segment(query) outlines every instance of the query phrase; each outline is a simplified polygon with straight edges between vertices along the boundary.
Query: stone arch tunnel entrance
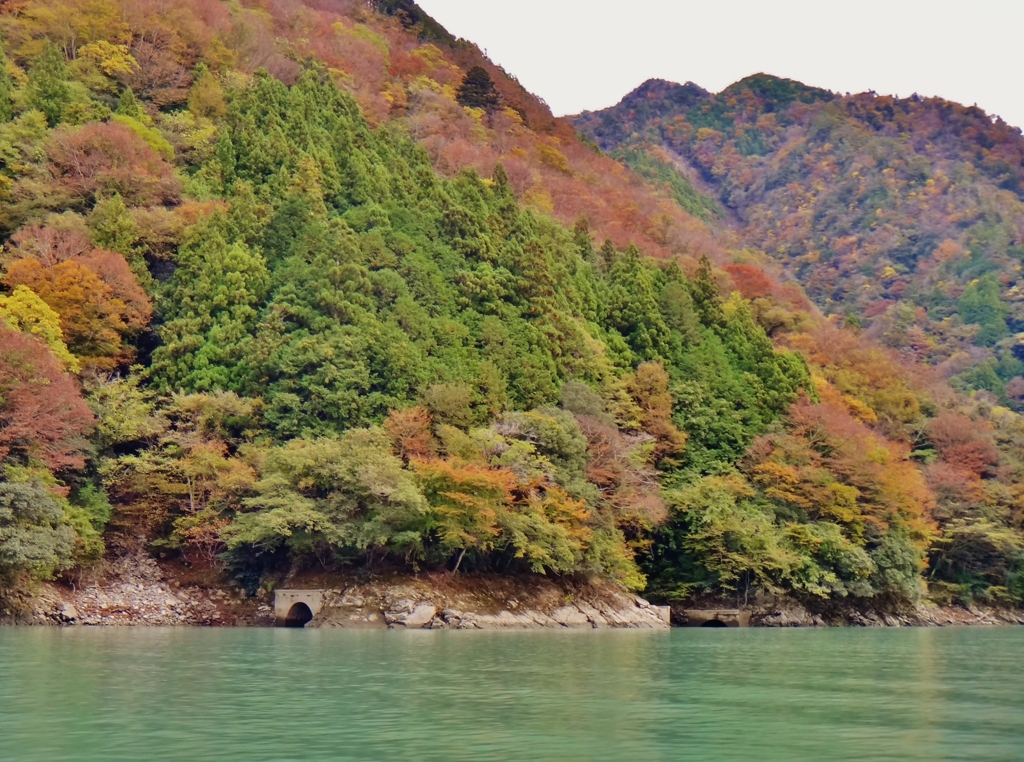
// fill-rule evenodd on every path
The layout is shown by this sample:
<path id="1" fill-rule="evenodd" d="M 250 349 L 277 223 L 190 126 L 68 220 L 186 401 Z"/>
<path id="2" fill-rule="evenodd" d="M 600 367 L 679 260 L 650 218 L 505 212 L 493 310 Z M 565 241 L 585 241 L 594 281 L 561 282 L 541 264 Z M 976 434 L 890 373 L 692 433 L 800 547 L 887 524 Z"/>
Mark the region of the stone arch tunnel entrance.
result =
<path id="1" fill-rule="evenodd" d="M 324 590 L 309 590 L 283 589 L 275 592 L 274 601 L 275 624 L 279 627 L 292 627 L 299 628 L 304 627 L 316 618 L 324 606 Z"/>
<path id="2" fill-rule="evenodd" d="M 302 602 L 297 602 L 291 606 L 285 619 L 284 627 L 302 628 L 313 619 L 313 615 L 308 605 Z"/>
<path id="3" fill-rule="evenodd" d="M 730 626 L 722 621 L 718 619 L 713 619 L 706 621 L 699 626 L 702 628 L 727 628 Z"/>

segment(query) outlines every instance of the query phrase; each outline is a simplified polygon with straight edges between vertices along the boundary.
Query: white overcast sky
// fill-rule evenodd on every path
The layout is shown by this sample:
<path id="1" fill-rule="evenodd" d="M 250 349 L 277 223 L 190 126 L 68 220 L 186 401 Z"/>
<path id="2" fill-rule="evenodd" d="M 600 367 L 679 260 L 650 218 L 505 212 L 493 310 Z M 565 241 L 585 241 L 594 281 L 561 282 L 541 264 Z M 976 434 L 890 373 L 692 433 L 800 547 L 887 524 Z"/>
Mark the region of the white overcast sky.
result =
<path id="1" fill-rule="evenodd" d="M 455 35 L 473 41 L 561 115 L 608 107 L 649 77 L 681 82 L 692 81 L 716 93 L 742 77 L 762 71 L 839 92 L 875 91 L 883 94 L 940 96 L 970 105 L 975 104 L 1017 126 L 1024 126 L 1024 0 L 616 0 L 419 0 L 420 5 Z"/>

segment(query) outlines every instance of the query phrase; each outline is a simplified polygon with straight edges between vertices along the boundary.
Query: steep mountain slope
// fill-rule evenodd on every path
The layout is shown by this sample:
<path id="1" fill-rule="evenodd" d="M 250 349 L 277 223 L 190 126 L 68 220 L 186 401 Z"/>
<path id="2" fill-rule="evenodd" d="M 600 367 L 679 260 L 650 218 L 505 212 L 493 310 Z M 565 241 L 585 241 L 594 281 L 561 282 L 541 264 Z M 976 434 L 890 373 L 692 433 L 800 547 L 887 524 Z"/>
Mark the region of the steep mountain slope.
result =
<path id="1" fill-rule="evenodd" d="M 268 2 L 28 0 L 3 6 L 6 64 L 0 71 L 0 221 L 5 237 L 0 305 L 0 573 L 6 586 L 61 572 L 137 544 L 233 575 L 251 589 L 290 569 L 347 565 L 601 576 L 673 600 L 772 589 L 823 601 L 882 607 L 918 598 L 927 568 L 934 592 L 1009 602 L 1024 597 L 1019 521 L 1022 425 L 1016 413 L 957 396 L 936 377 L 820 316 L 799 289 L 776 280 L 721 222 L 727 211 L 672 169 L 679 156 L 637 153 L 634 172 L 586 143 L 469 43 L 451 37 L 411 2 Z M 705 102 L 708 95 L 689 87 L 672 108 Z"/>
<path id="2" fill-rule="evenodd" d="M 1021 261 L 1024 257 L 1024 142 L 1020 131 L 977 109 L 934 98 L 897 99 L 870 93 L 842 96 L 764 75 L 754 75 L 713 96 L 692 85 L 648 82 L 611 110 L 579 116 L 575 123 L 604 148 L 635 162 L 632 157 L 647 154 L 678 159 L 698 171 L 726 207 L 738 215 L 744 240 L 774 256 L 824 310 L 841 314 L 852 324 L 869 326 L 868 335 L 938 368 L 965 388 L 989 390 L 1004 404 L 1017 404 L 1024 392 L 1023 363 L 1016 335 L 1024 329 L 1024 297 L 1021 293 Z"/>

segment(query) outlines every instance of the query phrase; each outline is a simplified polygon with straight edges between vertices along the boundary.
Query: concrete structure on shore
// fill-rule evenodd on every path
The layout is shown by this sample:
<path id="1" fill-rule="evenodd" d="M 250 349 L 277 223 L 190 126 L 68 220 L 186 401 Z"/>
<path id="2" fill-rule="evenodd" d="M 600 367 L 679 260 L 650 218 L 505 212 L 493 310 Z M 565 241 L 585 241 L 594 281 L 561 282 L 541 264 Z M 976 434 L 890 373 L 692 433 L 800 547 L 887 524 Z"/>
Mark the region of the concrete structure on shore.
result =
<path id="1" fill-rule="evenodd" d="M 279 627 L 304 627 L 324 608 L 325 590 L 317 590 L 281 589 L 274 592 L 274 606 L 275 624 Z"/>
<path id="2" fill-rule="evenodd" d="M 689 609 L 682 612 L 684 620 L 684 626 L 693 627 L 715 627 L 732 628 L 749 627 L 750 617 L 750 612 L 737 609 Z"/>

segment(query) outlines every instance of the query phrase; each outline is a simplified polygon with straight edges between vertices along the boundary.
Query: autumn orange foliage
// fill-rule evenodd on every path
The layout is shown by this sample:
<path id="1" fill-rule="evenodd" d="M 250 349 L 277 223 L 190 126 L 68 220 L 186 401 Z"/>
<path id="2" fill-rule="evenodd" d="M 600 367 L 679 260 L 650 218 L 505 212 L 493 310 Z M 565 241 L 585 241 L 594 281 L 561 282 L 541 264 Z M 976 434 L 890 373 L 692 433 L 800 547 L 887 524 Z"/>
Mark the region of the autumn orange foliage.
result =
<path id="1" fill-rule="evenodd" d="M 668 389 L 669 376 L 661 363 L 648 362 L 640 364 L 629 383 L 629 390 L 641 412 L 641 421 L 644 430 L 655 438 L 656 442 L 652 458 L 656 464 L 673 456 L 681 455 L 685 449 L 687 435 L 672 422 L 673 401 Z"/>
<path id="2" fill-rule="evenodd" d="M 432 422 L 429 412 L 420 406 L 391 411 L 384 423 L 384 428 L 392 442 L 395 453 L 407 463 L 412 459 L 426 459 L 431 453 L 433 443 Z"/>
<path id="3" fill-rule="evenodd" d="M 849 527 L 855 534 L 862 533 L 869 524 L 883 530 L 895 522 L 911 529 L 923 548 L 932 537 L 935 500 L 920 471 L 910 459 L 908 447 L 884 439 L 850 414 L 835 390 L 826 390 L 823 401 L 815 405 L 805 397 L 791 407 L 786 433 L 761 436 L 751 447 L 745 466 L 754 480 L 770 498 L 799 507 L 815 519 L 833 521 Z"/>
<path id="4" fill-rule="evenodd" d="M 152 312 L 150 300 L 139 286 L 127 263 L 121 255 L 108 251 L 92 250 L 83 255 L 47 266 L 39 259 L 29 258 L 18 260 L 9 266 L 2 282 L 8 287 L 14 288 L 20 285 L 28 287 L 60 315 L 62 332 L 70 350 L 94 368 L 110 369 L 130 361 L 134 353 L 123 339 L 136 334 L 148 325 Z"/>

